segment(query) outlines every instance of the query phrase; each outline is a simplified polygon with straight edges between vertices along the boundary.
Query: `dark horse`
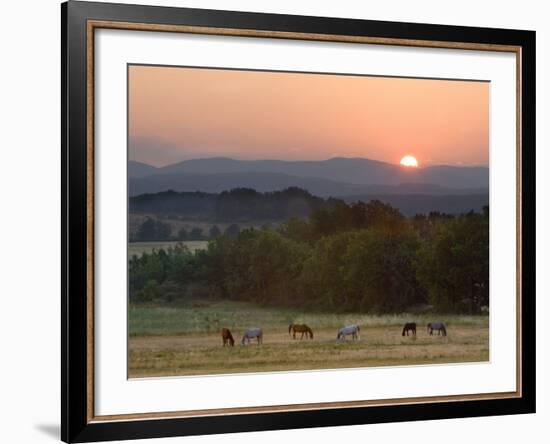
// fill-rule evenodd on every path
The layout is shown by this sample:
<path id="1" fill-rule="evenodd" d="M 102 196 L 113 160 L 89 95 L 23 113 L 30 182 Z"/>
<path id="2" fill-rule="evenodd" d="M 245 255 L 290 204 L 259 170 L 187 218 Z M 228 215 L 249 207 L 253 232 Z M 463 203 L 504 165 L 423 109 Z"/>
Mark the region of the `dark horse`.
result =
<path id="1" fill-rule="evenodd" d="M 229 329 L 226 328 L 222 328 L 221 332 L 224 348 L 226 345 L 230 346 L 234 346 L 235 341 Z"/>
<path id="2" fill-rule="evenodd" d="M 307 339 L 308 335 L 310 339 L 313 339 L 313 333 L 312 329 L 308 326 L 304 324 L 291 324 L 290 323 L 288 331 L 289 331 L 289 336 L 292 330 L 292 333 L 293 339 L 296 339 L 296 332 L 301 333 L 301 335 L 300 339 L 303 339 L 305 333 Z"/>
<path id="3" fill-rule="evenodd" d="M 433 335 L 433 331 L 436 330 L 438 331 L 438 335 L 447 336 L 447 333 L 446 328 L 444 323 L 440 322 L 433 322 L 427 324 L 427 330 L 430 336 Z"/>
<path id="4" fill-rule="evenodd" d="M 411 331 L 413 336 L 416 336 L 416 327 L 417 327 L 415 322 L 406 322 L 403 328 L 402 335 L 403 336 L 409 336 L 409 331 Z"/>

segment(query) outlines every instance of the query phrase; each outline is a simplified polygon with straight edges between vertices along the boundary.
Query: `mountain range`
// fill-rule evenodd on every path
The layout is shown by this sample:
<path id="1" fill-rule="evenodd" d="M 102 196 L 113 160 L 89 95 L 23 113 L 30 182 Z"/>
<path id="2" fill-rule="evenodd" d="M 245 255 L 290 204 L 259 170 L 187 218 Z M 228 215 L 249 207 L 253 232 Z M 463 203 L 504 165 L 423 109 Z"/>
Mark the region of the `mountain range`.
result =
<path id="1" fill-rule="evenodd" d="M 297 187 L 322 198 L 335 197 L 348 202 L 377 199 L 388 203 L 408 215 L 433 211 L 449 213 L 463 213 L 471 210 L 480 211 L 483 206 L 489 204 L 489 170 L 485 167 L 433 166 L 413 169 L 363 158 L 335 158 L 322 161 L 238 160 L 218 157 L 214 158 L 187 160 L 160 168 L 134 161 L 128 161 L 128 183 L 130 196 L 160 193 L 168 191 L 217 193 L 238 188 L 251 188 L 259 192 L 266 192 L 282 190 L 292 187 Z"/>
<path id="2" fill-rule="evenodd" d="M 218 157 L 213 158 L 188 160 L 158 168 L 143 163 L 132 161 L 128 161 L 128 170 L 130 195 L 159 192 L 167 190 L 217 192 L 239 187 L 247 187 L 262 191 L 271 191 L 293 186 L 303 188 L 316 195 L 337 197 L 369 193 L 384 194 L 433 194 L 437 195 L 482 194 L 487 192 L 489 181 L 489 171 L 487 167 L 433 166 L 418 168 L 404 168 L 398 165 L 362 158 L 334 158 L 322 161 L 241 160 Z"/>

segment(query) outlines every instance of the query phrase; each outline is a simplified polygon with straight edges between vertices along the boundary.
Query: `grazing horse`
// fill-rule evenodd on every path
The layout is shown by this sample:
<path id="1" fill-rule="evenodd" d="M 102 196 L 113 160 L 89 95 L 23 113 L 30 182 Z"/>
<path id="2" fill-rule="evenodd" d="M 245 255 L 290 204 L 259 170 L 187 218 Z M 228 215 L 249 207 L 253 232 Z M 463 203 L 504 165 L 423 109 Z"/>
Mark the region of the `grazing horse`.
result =
<path id="1" fill-rule="evenodd" d="M 402 335 L 403 336 L 409 336 L 409 331 L 411 331 L 413 336 L 416 336 L 416 323 L 414 322 L 406 322 L 403 328 Z"/>
<path id="2" fill-rule="evenodd" d="M 230 346 L 234 346 L 235 341 L 229 329 L 225 328 L 222 328 L 221 333 L 224 348 L 226 345 Z"/>
<path id="3" fill-rule="evenodd" d="M 241 345 L 245 345 L 245 341 L 248 345 L 250 342 L 251 338 L 257 338 L 258 344 L 259 345 L 262 343 L 263 339 L 263 333 L 261 328 L 252 328 L 245 331 L 241 341 Z"/>
<path id="4" fill-rule="evenodd" d="M 355 340 L 359 339 L 359 335 L 360 327 L 356 325 L 349 325 L 351 326 L 346 326 L 339 329 L 338 332 L 337 336 L 337 340 L 343 340 L 345 341 L 347 335 L 352 335 L 352 339 Z"/>
<path id="5" fill-rule="evenodd" d="M 291 324 L 290 323 L 288 331 L 289 331 L 289 336 L 292 330 L 292 333 L 293 339 L 296 339 L 296 332 L 301 333 L 301 335 L 300 339 L 303 339 L 305 333 L 307 339 L 308 335 L 310 339 L 313 339 L 313 333 L 312 329 L 308 326 L 304 324 Z"/>
<path id="6" fill-rule="evenodd" d="M 440 335 L 447 336 L 447 333 L 446 328 L 444 323 L 440 322 L 432 322 L 427 324 L 427 330 L 430 336 L 433 335 L 433 331 L 436 330 L 438 331 L 438 336 Z"/>

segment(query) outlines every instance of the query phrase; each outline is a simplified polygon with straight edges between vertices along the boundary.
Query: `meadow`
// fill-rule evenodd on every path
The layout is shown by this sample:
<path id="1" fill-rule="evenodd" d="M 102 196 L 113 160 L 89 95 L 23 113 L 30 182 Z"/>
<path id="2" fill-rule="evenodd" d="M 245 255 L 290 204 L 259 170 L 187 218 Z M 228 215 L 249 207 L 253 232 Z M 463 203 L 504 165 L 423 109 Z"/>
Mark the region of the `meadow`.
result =
<path id="1" fill-rule="evenodd" d="M 487 315 L 437 315 L 419 314 L 373 315 L 367 314 L 308 312 L 298 309 L 264 307 L 245 302 L 205 300 L 168 305 L 145 305 L 129 306 L 129 378 L 145 377 L 322 369 L 489 361 L 489 319 Z M 248 327 L 261 327 L 264 332 L 263 344 L 243 347 L 239 344 L 243 332 Z M 335 341 L 338 327 L 353 323 L 362 326 L 359 341 Z M 314 330 L 314 339 L 293 340 L 288 331 L 289 323 L 306 323 Z M 447 324 L 448 336 L 428 336 L 425 323 L 439 319 Z M 417 338 L 400 336 L 403 323 L 411 320 L 418 322 Z M 230 328 L 236 341 L 235 347 L 223 347 L 219 332 L 222 327 Z"/>

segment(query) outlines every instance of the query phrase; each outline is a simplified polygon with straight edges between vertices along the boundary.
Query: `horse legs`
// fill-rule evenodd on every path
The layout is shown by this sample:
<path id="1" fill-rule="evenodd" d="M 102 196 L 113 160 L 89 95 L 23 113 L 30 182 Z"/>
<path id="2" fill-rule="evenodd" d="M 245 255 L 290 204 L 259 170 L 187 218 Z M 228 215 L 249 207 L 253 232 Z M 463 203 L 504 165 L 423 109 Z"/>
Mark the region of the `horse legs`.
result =
<path id="1" fill-rule="evenodd" d="M 296 332 L 293 328 L 293 339 L 296 339 Z"/>

